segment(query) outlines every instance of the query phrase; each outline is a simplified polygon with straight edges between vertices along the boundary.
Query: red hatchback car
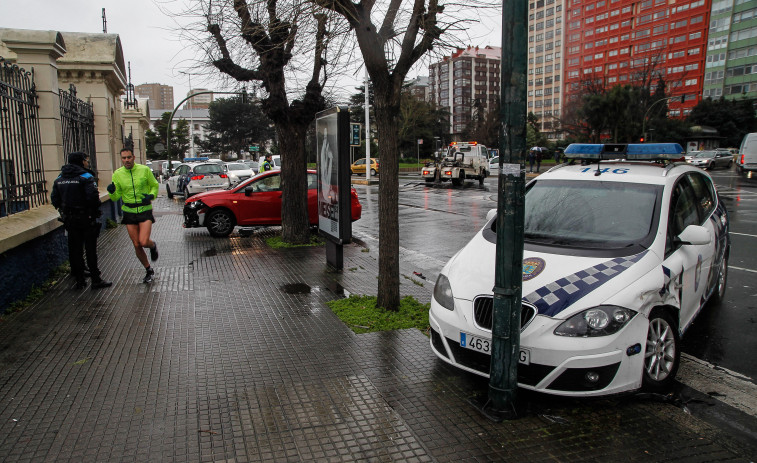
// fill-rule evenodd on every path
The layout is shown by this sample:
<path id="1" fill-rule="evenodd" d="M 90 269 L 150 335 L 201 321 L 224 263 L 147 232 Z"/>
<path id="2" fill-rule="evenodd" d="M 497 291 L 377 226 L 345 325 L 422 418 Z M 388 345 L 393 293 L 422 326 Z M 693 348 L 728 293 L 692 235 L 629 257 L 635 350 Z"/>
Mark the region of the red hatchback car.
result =
<path id="1" fill-rule="evenodd" d="M 282 192 L 281 187 L 281 170 L 273 170 L 253 177 L 229 189 L 212 191 L 195 195 L 186 200 L 183 211 L 185 228 L 193 228 L 206 227 L 213 237 L 225 237 L 231 234 L 235 226 L 270 226 L 281 225 Z M 307 170 L 308 192 L 308 212 L 310 225 L 318 225 L 317 202 L 317 192 L 318 182 L 316 170 Z M 351 187 L 351 217 L 353 222 L 361 218 L 362 208 L 355 189 Z"/>

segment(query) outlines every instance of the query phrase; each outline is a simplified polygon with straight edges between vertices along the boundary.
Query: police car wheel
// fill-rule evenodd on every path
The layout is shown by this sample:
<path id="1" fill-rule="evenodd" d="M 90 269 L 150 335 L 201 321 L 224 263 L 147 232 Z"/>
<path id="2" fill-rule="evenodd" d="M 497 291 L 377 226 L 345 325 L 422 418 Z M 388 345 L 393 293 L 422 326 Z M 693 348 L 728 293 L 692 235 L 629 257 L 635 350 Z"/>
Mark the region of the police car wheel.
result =
<path id="1" fill-rule="evenodd" d="M 168 184 L 166 184 L 166 190 L 167 196 L 169 199 L 173 199 L 174 194 L 172 193 Z"/>
<path id="2" fill-rule="evenodd" d="M 717 280 L 717 284 L 712 296 L 711 297 L 710 302 L 714 304 L 720 304 L 724 298 L 726 290 L 727 284 L 727 278 L 728 266 L 727 262 L 728 256 L 726 255 L 720 265 Z"/>
<path id="3" fill-rule="evenodd" d="M 642 384 L 644 389 L 651 391 L 660 391 L 668 388 L 675 378 L 680 363 L 680 340 L 676 324 L 669 312 L 661 309 L 656 309 L 651 313 L 650 318 L 645 352 L 643 377 Z"/>
<path id="4" fill-rule="evenodd" d="M 218 210 L 210 213 L 206 220 L 207 220 L 207 228 L 211 236 L 216 237 L 226 237 L 231 234 L 235 226 L 235 220 L 233 214 L 226 210 Z"/>

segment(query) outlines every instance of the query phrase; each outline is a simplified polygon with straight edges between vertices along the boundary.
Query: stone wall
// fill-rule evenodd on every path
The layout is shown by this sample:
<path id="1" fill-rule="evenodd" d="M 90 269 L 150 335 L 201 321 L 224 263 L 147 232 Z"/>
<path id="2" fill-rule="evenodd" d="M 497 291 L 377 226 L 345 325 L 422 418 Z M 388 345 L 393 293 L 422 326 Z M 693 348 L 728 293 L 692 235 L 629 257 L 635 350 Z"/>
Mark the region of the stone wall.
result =
<path id="1" fill-rule="evenodd" d="M 127 133 L 120 97 L 126 87 L 124 58 L 119 35 L 77 33 L 0 28 L 0 56 L 28 71 L 34 71 L 35 84 L 39 97 L 41 142 L 47 191 L 51 191 L 53 183 L 66 159 L 62 144 L 59 92 L 73 83 L 77 89 L 77 98 L 92 102 L 95 115 L 95 145 L 104 224 L 107 217 L 117 221 L 117 207 L 110 200 L 105 190 L 114 170 L 121 166 L 119 153 L 123 145 L 122 134 Z M 65 235 L 58 213 L 50 204 L 0 218 L 0 314 L 14 301 L 25 298 L 34 286 L 38 286 L 49 278 L 51 271 L 69 259 Z M 144 132 L 149 126 L 149 118 L 143 111 L 127 116 L 131 121 L 128 132 L 143 144 Z"/>

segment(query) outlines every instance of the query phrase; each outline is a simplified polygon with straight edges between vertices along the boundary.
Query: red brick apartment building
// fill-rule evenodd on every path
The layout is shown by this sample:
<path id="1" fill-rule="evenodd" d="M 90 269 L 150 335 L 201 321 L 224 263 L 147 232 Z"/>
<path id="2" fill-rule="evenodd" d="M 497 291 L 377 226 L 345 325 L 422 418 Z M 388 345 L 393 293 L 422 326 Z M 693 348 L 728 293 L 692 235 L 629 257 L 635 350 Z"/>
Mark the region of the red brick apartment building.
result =
<path id="1" fill-rule="evenodd" d="M 606 88 L 638 82 L 640 78 L 652 76 L 653 88 L 657 75 L 662 75 L 667 85 L 667 95 L 680 98 L 669 101 L 669 114 L 673 117 L 682 117 L 688 114 L 701 98 L 707 48 L 708 27 L 710 18 L 711 0 L 566 0 L 564 23 L 564 104 L 569 105 L 578 98 L 582 82 L 592 81 L 603 83 Z"/>

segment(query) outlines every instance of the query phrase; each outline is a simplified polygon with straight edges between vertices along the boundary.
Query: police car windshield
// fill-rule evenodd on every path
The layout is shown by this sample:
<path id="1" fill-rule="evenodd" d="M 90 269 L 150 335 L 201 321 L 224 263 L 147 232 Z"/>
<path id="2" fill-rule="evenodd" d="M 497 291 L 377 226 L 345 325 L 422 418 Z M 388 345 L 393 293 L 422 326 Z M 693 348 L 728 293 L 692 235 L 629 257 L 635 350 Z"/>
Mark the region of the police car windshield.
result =
<path id="1" fill-rule="evenodd" d="M 616 182 L 590 181 L 538 180 L 529 184 L 525 204 L 525 239 L 528 243 L 574 247 L 590 247 L 606 249 L 624 248 L 636 245 L 648 245 L 656 228 L 662 186 Z"/>

